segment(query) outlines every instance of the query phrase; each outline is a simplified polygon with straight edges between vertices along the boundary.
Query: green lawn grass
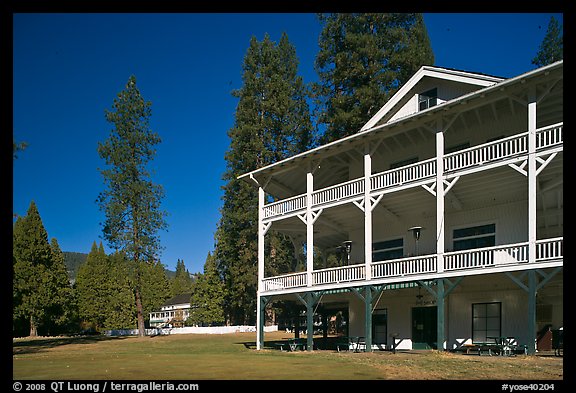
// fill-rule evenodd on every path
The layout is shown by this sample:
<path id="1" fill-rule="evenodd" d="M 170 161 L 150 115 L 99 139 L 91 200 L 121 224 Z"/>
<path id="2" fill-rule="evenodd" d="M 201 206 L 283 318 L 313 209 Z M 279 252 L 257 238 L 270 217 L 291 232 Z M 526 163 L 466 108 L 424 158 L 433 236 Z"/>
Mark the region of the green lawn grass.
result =
<path id="1" fill-rule="evenodd" d="M 307 352 L 283 352 L 274 348 L 271 341 L 290 338 L 288 334 L 282 332 L 266 333 L 267 344 L 265 350 L 255 351 L 255 333 L 243 333 L 216 335 L 179 335 L 138 338 L 134 337 L 88 337 L 19 339 L 13 340 L 13 379 L 67 380 L 71 379 L 96 380 L 199 380 L 207 379 L 224 380 L 264 380 L 268 379 L 329 380 L 386 379 L 492 379 L 497 375 L 498 379 L 559 380 L 563 378 L 563 358 L 532 356 L 520 356 L 508 358 L 459 355 L 434 351 L 388 352 L 378 351 L 371 353 L 340 353 L 330 350 Z"/>

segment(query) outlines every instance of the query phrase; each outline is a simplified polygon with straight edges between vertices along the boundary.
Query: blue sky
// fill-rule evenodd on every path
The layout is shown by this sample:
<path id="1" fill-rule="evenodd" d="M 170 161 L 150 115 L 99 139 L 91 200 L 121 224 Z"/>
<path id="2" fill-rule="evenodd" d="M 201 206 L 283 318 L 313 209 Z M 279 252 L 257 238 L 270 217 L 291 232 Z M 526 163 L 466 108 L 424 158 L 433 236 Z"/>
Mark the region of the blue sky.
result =
<path id="1" fill-rule="evenodd" d="M 97 144 L 108 137 L 111 126 L 104 118 L 104 109 L 111 109 L 114 97 L 123 89 L 130 75 L 135 75 L 143 98 L 152 102 L 151 128 L 163 138 L 152 165 L 156 172 L 153 180 L 164 187 L 166 195 L 161 206 L 168 212 L 168 231 L 159 232 L 163 249 L 161 260 L 172 271 L 181 258 L 190 272 L 201 272 L 206 256 L 214 247 L 214 234 L 220 217 L 222 176 L 226 167 L 224 155 L 229 145 L 227 131 L 232 127 L 237 101 L 230 92 L 241 87 L 242 62 L 251 37 L 262 40 L 266 32 L 276 42 L 285 31 L 296 50 L 300 63 L 299 72 L 306 82 L 317 81 L 314 64 L 321 27 L 313 13 L 241 14 L 178 14 L 162 13 L 116 14 L 80 13 L 52 14 L 14 13 L 13 18 L 13 132 L 16 141 L 25 141 L 29 145 L 13 163 L 13 213 L 25 215 L 31 201 L 35 201 L 49 236 L 57 239 L 63 251 L 88 252 L 94 241 L 100 242 L 103 217 L 95 201 L 104 186 L 99 170 L 105 165 L 96 152 Z M 542 13 L 496 14 L 424 14 L 437 66 L 460 69 L 510 78 L 535 68 L 531 63 L 545 34 L 551 14 L 563 25 L 563 15 Z"/>

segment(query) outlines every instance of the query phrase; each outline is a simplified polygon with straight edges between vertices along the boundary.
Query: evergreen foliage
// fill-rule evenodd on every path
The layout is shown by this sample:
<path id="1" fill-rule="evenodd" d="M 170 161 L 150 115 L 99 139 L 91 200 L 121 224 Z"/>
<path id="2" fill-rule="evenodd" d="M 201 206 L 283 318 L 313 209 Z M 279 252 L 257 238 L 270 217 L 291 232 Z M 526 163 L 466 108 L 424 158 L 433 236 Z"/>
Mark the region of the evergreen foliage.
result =
<path id="1" fill-rule="evenodd" d="M 217 325 L 225 322 L 224 311 L 225 287 L 218 272 L 215 259 L 213 255 L 209 253 L 205 261 L 203 274 L 199 274 L 196 280 L 192 286 L 191 305 L 190 315 L 185 323 L 190 326 L 195 325 Z"/>
<path id="2" fill-rule="evenodd" d="M 319 14 L 319 19 L 323 26 L 319 41 L 320 48 L 315 65 L 320 81 L 315 87 L 319 123 L 324 125 L 325 129 L 321 139 L 322 144 L 330 142 L 358 132 L 361 128 L 422 65 L 433 65 L 434 58 L 426 28 L 421 14 L 405 13 L 333 13 L 331 14 Z"/>
<path id="3" fill-rule="evenodd" d="M 557 20 L 552 16 L 549 22 L 546 34 L 535 57 L 532 59 L 532 63 L 537 67 L 541 67 L 563 59 L 563 39 L 562 26 L 560 26 Z"/>
<path id="4" fill-rule="evenodd" d="M 226 287 L 225 313 L 229 322 L 233 324 L 254 324 L 255 318 L 257 279 L 257 191 L 255 187 L 237 179 L 238 176 L 307 149 L 315 143 L 307 100 L 309 94 L 301 78 L 297 74 L 298 61 L 295 50 L 284 33 L 277 45 L 266 35 L 261 43 L 252 37 L 243 64 L 243 87 L 232 94 L 239 99 L 235 117 L 235 123 L 228 133 L 231 141 L 229 149 L 226 153 L 227 169 L 223 177 L 225 183 L 221 217 L 216 234 L 216 244 L 215 255 L 217 267 Z"/>
<path id="5" fill-rule="evenodd" d="M 109 168 L 100 171 L 104 179 L 106 190 L 100 193 L 97 201 L 105 216 L 105 221 L 102 226 L 104 238 L 113 249 L 122 253 L 132 264 L 126 272 L 131 275 L 137 311 L 139 335 L 145 335 L 142 296 L 142 277 L 145 262 L 152 264 L 157 260 L 160 250 L 160 242 L 157 232 L 167 228 L 165 220 L 166 213 L 159 207 L 164 194 L 162 187 L 152 182 L 148 165 L 155 155 L 155 146 L 161 142 L 160 136 L 149 128 L 149 120 L 151 116 L 151 103 L 142 97 L 136 85 L 136 78 L 131 75 L 125 87 L 114 100 L 112 110 L 105 112 L 106 120 L 114 126 L 108 139 L 103 143 L 98 143 L 98 153 Z"/>
<path id="6" fill-rule="evenodd" d="M 80 265 L 75 284 L 78 301 L 79 317 L 84 321 L 89 323 L 96 329 L 103 328 L 108 314 L 108 302 L 112 288 L 109 278 L 109 274 L 110 266 L 101 242 L 100 247 L 94 242 L 84 264 Z"/>
<path id="7" fill-rule="evenodd" d="M 63 331 L 73 315 L 73 298 L 63 261 L 63 257 L 56 240 L 52 238 L 52 245 L 48 241 L 48 236 L 35 203 L 31 201 L 26 216 L 17 218 L 13 228 L 13 335 L 28 334 L 33 337 L 39 334 L 55 334 Z"/>
<path id="8" fill-rule="evenodd" d="M 166 274 L 166 270 L 163 264 L 159 262 L 155 262 L 147 264 L 143 265 L 142 278 L 142 288 L 143 310 L 145 319 L 148 320 L 150 312 L 159 310 L 166 300 L 170 298 L 172 285 Z"/>
<path id="9" fill-rule="evenodd" d="M 80 268 L 76 282 L 76 291 L 78 299 L 78 312 L 85 328 L 92 328 L 98 331 L 113 329 L 131 329 L 137 327 L 137 311 L 135 301 L 133 274 L 130 274 L 131 263 L 122 252 L 115 252 L 108 256 L 104 251 L 102 243 L 97 246 L 95 241 L 85 263 Z M 143 312 L 146 319 L 150 312 L 159 309 L 164 302 L 170 296 L 169 285 L 163 265 L 159 263 L 142 265 L 142 286 Z"/>
<path id="10" fill-rule="evenodd" d="M 182 294 L 191 293 L 192 284 L 192 280 L 190 274 L 186 268 L 183 260 L 178 259 L 174 278 L 171 282 L 171 295 L 176 296 Z"/>

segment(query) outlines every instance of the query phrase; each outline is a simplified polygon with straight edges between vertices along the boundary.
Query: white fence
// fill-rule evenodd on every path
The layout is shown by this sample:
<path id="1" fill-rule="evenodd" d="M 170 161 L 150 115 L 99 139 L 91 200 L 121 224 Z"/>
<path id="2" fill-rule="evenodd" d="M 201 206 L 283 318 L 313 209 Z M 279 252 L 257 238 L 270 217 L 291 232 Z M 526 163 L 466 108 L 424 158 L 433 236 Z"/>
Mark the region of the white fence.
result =
<path id="1" fill-rule="evenodd" d="M 248 325 L 241 325 L 239 326 L 226 326 L 204 327 L 193 327 L 171 328 L 156 328 L 146 329 L 146 336 L 181 334 L 226 334 L 239 333 L 256 332 L 256 327 Z M 107 336 L 134 336 L 138 335 L 138 329 L 120 329 L 118 330 L 108 330 L 103 333 Z M 272 332 L 278 330 L 278 325 L 264 326 L 264 332 Z"/>

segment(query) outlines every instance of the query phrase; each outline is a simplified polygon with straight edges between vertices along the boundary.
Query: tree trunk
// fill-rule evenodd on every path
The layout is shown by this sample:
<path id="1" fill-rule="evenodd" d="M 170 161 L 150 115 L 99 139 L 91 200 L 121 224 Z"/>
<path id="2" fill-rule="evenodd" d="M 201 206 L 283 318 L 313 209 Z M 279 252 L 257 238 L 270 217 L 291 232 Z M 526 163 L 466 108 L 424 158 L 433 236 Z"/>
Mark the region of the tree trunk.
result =
<path id="1" fill-rule="evenodd" d="M 140 289 L 138 286 L 135 290 L 135 296 L 137 312 L 137 318 L 138 336 L 140 337 L 144 337 L 145 335 L 145 326 L 143 313 L 143 309 L 141 296 Z"/>
<path id="2" fill-rule="evenodd" d="M 30 337 L 37 337 L 37 327 L 33 316 L 30 316 Z"/>

